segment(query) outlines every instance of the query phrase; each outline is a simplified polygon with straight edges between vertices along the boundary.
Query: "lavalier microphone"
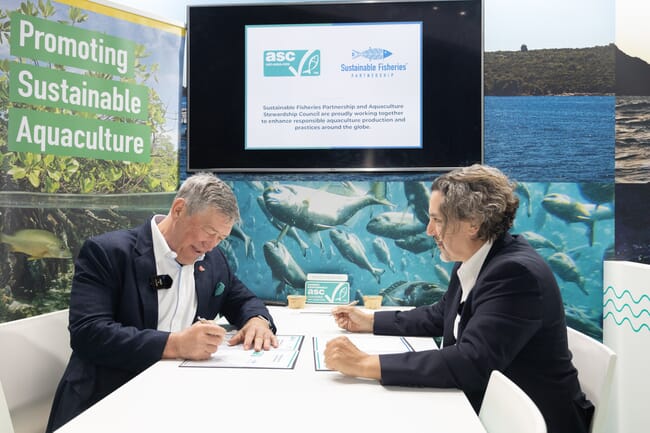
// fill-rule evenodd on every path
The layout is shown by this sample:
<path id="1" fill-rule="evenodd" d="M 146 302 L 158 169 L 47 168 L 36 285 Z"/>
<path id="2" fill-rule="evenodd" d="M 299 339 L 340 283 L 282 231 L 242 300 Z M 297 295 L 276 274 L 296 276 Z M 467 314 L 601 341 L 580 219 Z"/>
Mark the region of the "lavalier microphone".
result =
<path id="1" fill-rule="evenodd" d="M 169 275 L 165 274 L 163 275 L 157 275 L 151 276 L 149 280 L 151 288 L 158 290 L 163 289 L 168 289 L 172 287 L 173 279 Z"/>

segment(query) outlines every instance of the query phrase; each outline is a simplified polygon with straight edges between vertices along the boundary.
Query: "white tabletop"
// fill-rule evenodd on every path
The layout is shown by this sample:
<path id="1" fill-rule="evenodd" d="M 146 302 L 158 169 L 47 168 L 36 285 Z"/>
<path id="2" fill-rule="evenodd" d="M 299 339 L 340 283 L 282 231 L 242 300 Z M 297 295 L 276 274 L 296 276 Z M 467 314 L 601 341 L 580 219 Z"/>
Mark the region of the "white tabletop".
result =
<path id="1" fill-rule="evenodd" d="M 462 392 L 455 389 L 441 389 L 382 386 L 378 381 L 347 377 L 337 372 L 315 370 L 311 337 L 346 333 L 336 327 L 331 315 L 318 312 L 322 307 L 294 311 L 283 307 L 271 307 L 270 311 L 278 327 L 278 334 L 297 334 L 306 336 L 294 369 L 283 370 L 232 368 L 182 368 L 179 361 L 160 361 L 58 430 L 57 433 L 141 433 L 145 432 L 162 433 L 225 431 L 246 432 L 259 429 L 269 432 L 383 432 L 407 430 L 414 432 L 485 433 L 480 421 Z M 432 340 L 417 338 L 408 340 L 417 350 L 432 346 Z"/>

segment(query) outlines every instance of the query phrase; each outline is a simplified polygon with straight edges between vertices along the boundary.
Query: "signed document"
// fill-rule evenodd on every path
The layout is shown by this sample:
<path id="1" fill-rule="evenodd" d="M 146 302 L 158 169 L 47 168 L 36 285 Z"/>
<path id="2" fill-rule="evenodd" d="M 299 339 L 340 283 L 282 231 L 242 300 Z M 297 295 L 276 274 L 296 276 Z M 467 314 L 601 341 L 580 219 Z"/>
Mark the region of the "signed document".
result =
<path id="1" fill-rule="evenodd" d="M 217 351 L 213 354 L 210 359 L 201 361 L 193 361 L 187 360 L 181 363 L 180 367 L 235 368 L 253 368 L 276 369 L 293 369 L 300 351 L 304 337 L 303 335 L 277 335 L 278 347 L 265 351 L 244 350 L 242 343 L 231 347 L 225 342 L 220 345 Z"/>

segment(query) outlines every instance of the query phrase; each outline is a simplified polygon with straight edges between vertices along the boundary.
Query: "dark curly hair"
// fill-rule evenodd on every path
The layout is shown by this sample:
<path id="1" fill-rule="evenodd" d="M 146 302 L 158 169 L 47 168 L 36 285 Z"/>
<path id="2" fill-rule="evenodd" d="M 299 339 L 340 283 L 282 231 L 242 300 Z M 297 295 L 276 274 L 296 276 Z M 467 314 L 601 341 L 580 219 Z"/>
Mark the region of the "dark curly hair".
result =
<path id="1" fill-rule="evenodd" d="M 464 221 L 474 222 L 480 225 L 477 236 L 485 241 L 493 240 L 505 234 L 512 226 L 519 204 L 519 199 L 515 192 L 516 183 L 508 179 L 500 170 L 486 165 L 474 164 L 474 165 L 453 170 L 440 176 L 433 181 L 431 191 L 440 191 L 444 197 L 440 206 L 440 211 L 444 219 L 443 233 L 449 223 Z"/>

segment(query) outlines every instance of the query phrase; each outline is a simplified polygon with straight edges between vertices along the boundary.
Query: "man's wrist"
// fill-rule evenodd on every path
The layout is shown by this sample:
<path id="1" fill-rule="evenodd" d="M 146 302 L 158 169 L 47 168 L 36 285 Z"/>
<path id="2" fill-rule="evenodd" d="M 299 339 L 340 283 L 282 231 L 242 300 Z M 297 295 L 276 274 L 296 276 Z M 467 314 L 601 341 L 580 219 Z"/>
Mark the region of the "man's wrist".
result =
<path id="1" fill-rule="evenodd" d="M 269 319 L 262 315 L 258 315 L 254 317 L 261 319 L 266 322 L 269 328 L 271 329 L 272 327 L 272 325 Z"/>
<path id="2" fill-rule="evenodd" d="M 275 327 L 269 318 L 265 317 L 265 316 L 260 314 L 253 317 L 260 319 L 264 321 L 272 332 L 275 333 L 276 331 Z"/>

